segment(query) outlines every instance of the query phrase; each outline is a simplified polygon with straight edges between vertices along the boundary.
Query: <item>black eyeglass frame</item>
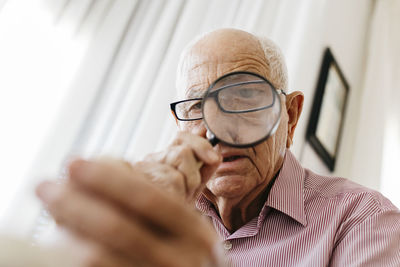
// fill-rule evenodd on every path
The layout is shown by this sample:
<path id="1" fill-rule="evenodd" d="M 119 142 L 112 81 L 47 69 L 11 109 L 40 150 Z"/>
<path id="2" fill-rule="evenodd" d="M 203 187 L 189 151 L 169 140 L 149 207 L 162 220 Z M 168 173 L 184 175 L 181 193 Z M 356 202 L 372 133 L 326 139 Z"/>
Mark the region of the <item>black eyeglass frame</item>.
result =
<path id="1" fill-rule="evenodd" d="M 181 103 L 186 102 L 197 100 L 203 101 L 203 98 L 194 98 L 190 99 L 182 100 L 170 103 L 170 108 L 176 119 L 180 121 L 192 121 L 204 119 L 201 117 L 202 118 L 186 119 L 179 118 L 176 112 L 176 105 Z"/>
<path id="2" fill-rule="evenodd" d="M 275 96 L 282 94 L 286 96 L 286 94 L 283 90 L 279 89 L 279 90 L 274 87 L 267 79 L 255 73 L 246 71 L 240 71 L 236 72 L 232 72 L 224 75 L 220 77 L 211 84 L 206 91 L 203 97 L 199 98 L 194 98 L 182 100 L 170 103 L 170 108 L 176 119 L 180 121 L 191 121 L 200 120 L 204 117 L 199 118 L 189 119 L 183 119 L 178 116 L 176 112 L 176 105 L 181 103 L 186 102 L 197 100 L 201 100 L 203 102 L 205 97 L 213 97 L 215 100 L 219 108 L 225 113 L 245 113 L 258 111 L 266 109 L 274 105 L 275 103 Z M 272 91 L 274 95 L 272 104 L 262 107 L 248 110 L 234 111 L 225 110 L 221 105 L 218 99 L 218 96 L 221 91 L 230 87 L 243 84 L 261 83 L 266 82 L 270 86 Z M 261 79 L 261 81 L 249 81 L 223 86 L 215 90 L 216 91 L 208 92 L 221 80 L 228 76 L 234 75 L 237 74 L 246 74 L 255 76 Z"/>

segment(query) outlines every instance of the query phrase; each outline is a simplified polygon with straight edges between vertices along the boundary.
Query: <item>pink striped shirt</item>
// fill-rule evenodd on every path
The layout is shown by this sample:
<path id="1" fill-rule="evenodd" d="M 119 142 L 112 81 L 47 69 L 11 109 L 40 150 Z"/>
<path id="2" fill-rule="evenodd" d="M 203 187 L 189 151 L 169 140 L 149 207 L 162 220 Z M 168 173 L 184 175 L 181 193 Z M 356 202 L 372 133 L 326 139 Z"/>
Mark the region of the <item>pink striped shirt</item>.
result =
<path id="1" fill-rule="evenodd" d="M 387 199 L 377 192 L 361 186 L 343 178 L 321 176 L 303 168 L 290 151 L 287 151 L 283 166 L 258 217 L 253 219 L 235 232 L 230 233 L 226 230 L 213 206 L 204 197 L 200 197 L 197 206 L 200 211 L 211 218 L 215 228 L 223 240 L 223 245 L 231 266 L 388 266 L 400 266 L 400 214 L 398 209 Z"/>

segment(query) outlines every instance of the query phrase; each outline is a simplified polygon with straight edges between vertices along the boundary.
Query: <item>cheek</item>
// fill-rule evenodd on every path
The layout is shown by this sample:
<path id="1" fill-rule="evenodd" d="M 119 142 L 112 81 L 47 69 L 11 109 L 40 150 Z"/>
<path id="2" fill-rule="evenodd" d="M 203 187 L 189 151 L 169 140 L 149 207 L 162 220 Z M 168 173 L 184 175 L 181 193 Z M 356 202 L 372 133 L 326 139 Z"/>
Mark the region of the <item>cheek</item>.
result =
<path id="1" fill-rule="evenodd" d="M 255 163 L 261 175 L 260 179 L 266 179 L 272 167 L 273 163 L 272 159 L 273 159 L 272 153 L 273 153 L 274 142 L 275 136 L 271 137 L 265 142 L 255 147 L 256 156 L 255 161 Z"/>
<path id="2" fill-rule="evenodd" d="M 278 129 L 276 133 L 266 141 L 255 147 L 255 152 L 256 154 L 255 159 L 255 163 L 261 175 L 260 179 L 269 181 L 274 175 L 277 169 L 279 168 L 284 156 L 286 145 L 285 136 L 279 133 L 281 129 Z"/>
<path id="3" fill-rule="evenodd" d="M 285 153 L 287 140 L 287 135 L 288 127 L 287 122 L 288 124 L 287 116 L 283 116 L 283 117 L 278 128 L 276 133 L 275 134 L 275 139 L 276 153 L 279 153 L 280 155 Z"/>

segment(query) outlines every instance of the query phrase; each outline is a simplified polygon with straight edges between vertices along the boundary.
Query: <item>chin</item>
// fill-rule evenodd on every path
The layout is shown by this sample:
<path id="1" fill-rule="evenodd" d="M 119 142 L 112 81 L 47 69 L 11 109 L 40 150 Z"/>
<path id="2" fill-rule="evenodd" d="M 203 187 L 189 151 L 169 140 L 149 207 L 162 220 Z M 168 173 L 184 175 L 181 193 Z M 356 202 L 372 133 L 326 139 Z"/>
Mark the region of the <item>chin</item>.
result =
<path id="1" fill-rule="evenodd" d="M 207 183 L 207 187 L 215 197 L 231 198 L 235 198 L 243 196 L 247 193 L 247 186 L 248 188 L 247 181 L 248 177 L 241 176 L 235 175 L 230 175 L 228 176 L 222 176 L 216 177 L 212 179 Z"/>

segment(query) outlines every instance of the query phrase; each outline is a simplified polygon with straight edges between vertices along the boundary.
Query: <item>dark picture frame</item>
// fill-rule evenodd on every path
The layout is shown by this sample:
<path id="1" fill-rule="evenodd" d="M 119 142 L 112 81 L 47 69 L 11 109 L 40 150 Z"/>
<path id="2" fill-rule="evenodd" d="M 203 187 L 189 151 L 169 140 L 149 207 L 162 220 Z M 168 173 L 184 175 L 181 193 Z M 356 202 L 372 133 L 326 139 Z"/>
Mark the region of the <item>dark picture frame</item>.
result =
<path id="1" fill-rule="evenodd" d="M 310 118 L 307 129 L 306 139 L 331 172 L 334 170 L 339 146 L 343 129 L 343 125 L 349 92 L 349 85 L 344 76 L 330 49 L 326 47 L 324 54 L 318 80 L 312 107 Z"/>

